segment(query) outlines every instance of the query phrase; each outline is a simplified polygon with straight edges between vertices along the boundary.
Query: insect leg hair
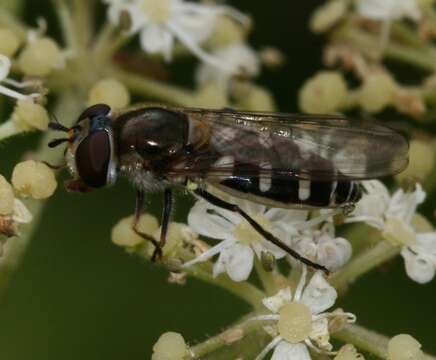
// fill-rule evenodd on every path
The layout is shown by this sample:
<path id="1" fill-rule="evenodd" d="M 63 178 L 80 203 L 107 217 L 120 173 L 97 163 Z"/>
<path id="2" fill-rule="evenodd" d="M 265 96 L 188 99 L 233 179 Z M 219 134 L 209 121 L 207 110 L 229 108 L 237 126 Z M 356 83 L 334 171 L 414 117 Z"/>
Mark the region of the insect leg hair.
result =
<path id="1" fill-rule="evenodd" d="M 139 220 L 142 214 L 144 207 L 144 192 L 140 190 L 137 190 L 134 217 L 132 225 L 132 228 L 135 233 L 144 239 L 152 243 L 155 247 L 155 249 L 152 258 L 153 263 L 158 258 L 162 257 L 162 250 L 158 241 L 157 241 L 151 236 L 145 233 L 141 232 L 138 228 Z"/>
<path id="2" fill-rule="evenodd" d="M 330 273 L 327 268 L 308 259 L 304 257 L 277 238 L 273 234 L 266 230 L 258 223 L 252 218 L 242 209 L 238 206 L 234 204 L 229 203 L 213 195 L 205 190 L 199 188 L 194 191 L 197 195 L 201 197 L 213 205 L 239 214 L 261 235 L 268 241 L 269 241 L 286 252 L 293 257 L 299 261 L 315 269 L 321 270 L 328 275 Z"/>

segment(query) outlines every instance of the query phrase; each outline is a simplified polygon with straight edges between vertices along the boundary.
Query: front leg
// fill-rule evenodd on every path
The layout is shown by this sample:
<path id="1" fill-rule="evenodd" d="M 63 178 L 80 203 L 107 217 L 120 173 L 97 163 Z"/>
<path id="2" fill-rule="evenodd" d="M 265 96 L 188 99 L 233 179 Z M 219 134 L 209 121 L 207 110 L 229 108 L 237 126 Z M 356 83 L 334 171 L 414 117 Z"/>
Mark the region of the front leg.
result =
<path id="1" fill-rule="evenodd" d="M 272 243 L 283 250 L 290 255 L 301 262 L 313 268 L 324 271 L 327 275 L 330 273 L 327 268 L 308 259 L 304 257 L 274 236 L 273 234 L 266 230 L 258 223 L 252 218 L 242 209 L 238 205 L 232 204 L 221 199 L 210 193 L 205 190 L 198 188 L 193 192 L 210 203 L 221 208 L 237 213 L 243 217 L 254 229 L 268 241 Z"/>
<path id="2" fill-rule="evenodd" d="M 144 206 L 144 192 L 138 189 L 136 196 L 136 200 L 134 216 L 132 227 L 133 231 L 138 235 L 144 239 L 152 243 L 155 247 L 152 258 L 152 260 L 154 263 L 157 259 L 162 257 L 162 250 L 158 241 L 151 236 L 143 232 L 138 229 L 139 220 L 143 212 Z"/>
<path id="3" fill-rule="evenodd" d="M 161 253 L 166 243 L 166 239 L 168 228 L 172 213 L 173 201 L 173 194 L 171 188 L 166 188 L 164 191 L 164 203 L 162 217 L 162 221 L 160 239 L 158 246 L 156 248 L 152 258 L 155 258 L 158 254 L 158 248 Z"/>

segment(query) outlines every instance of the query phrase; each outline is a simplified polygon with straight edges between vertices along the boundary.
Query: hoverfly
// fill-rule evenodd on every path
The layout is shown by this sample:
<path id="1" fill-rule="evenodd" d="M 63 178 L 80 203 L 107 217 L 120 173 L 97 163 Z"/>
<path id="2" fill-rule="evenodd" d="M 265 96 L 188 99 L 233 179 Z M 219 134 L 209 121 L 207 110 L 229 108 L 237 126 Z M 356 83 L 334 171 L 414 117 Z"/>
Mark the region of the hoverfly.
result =
<path id="1" fill-rule="evenodd" d="M 341 116 L 310 115 L 201 109 L 139 106 L 120 112 L 113 112 L 105 103 L 89 107 L 82 113 L 73 127 L 67 128 L 56 122 L 50 124 L 51 129 L 67 132 L 68 138 L 54 140 L 49 144 L 50 148 L 67 141 L 66 160 L 74 179 L 65 184 L 68 190 L 84 192 L 114 184 L 119 174 L 127 176 L 137 190 L 133 230 L 155 245 L 153 260 L 162 254 L 173 205 L 172 188 L 188 186 L 194 194 L 219 207 L 238 213 L 254 227 L 263 237 L 299 260 L 311 266 L 329 272 L 326 268 L 301 256 L 265 229 L 239 207 L 212 194 L 208 189 L 211 185 L 233 196 L 274 207 L 311 209 L 346 207 L 356 203 L 362 196 L 359 181 L 396 174 L 408 165 L 408 142 L 402 135 L 391 129 L 374 123 L 351 120 Z M 137 224 L 143 209 L 145 192 L 163 191 L 164 201 L 160 241 L 138 231 Z"/>

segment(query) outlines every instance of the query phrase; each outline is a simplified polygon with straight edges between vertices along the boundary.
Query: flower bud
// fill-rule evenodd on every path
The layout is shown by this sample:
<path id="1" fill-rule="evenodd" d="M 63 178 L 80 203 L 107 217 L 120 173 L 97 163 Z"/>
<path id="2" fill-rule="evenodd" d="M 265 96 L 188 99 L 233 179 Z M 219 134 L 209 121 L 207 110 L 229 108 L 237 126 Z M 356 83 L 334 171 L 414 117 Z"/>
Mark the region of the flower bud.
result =
<path id="1" fill-rule="evenodd" d="M 335 357 L 334 360 L 364 360 L 364 357 L 360 354 L 359 354 L 354 346 L 350 344 L 348 344 L 343 346 Z"/>
<path id="2" fill-rule="evenodd" d="M 20 45 L 20 41 L 17 35 L 11 30 L 7 28 L 1 28 L 0 31 L 0 54 L 10 57 L 11 57 L 15 54 L 18 49 Z"/>
<path id="3" fill-rule="evenodd" d="M 379 73 L 372 73 L 365 78 L 364 82 L 359 91 L 358 96 L 358 102 L 363 109 L 369 112 L 378 112 L 382 110 L 393 102 L 396 92 L 396 85 L 392 77 L 385 73 L 377 72 Z"/>
<path id="4" fill-rule="evenodd" d="M 13 171 L 12 178 L 12 184 L 17 193 L 24 197 L 29 196 L 35 199 L 45 199 L 51 196 L 54 192 L 57 186 L 57 182 L 53 170 L 49 168 L 46 164 L 32 160 L 27 160 L 16 165 Z"/>
<path id="5" fill-rule="evenodd" d="M 19 100 L 16 105 L 14 111 L 12 115 L 13 120 L 19 128 L 25 131 L 34 130 L 32 129 L 46 130 L 48 127 L 49 119 L 49 115 L 45 108 L 42 106 L 33 102 L 32 100 Z"/>
<path id="6" fill-rule="evenodd" d="M 390 340 L 388 344 L 388 348 L 389 360 L 419 360 L 424 359 L 424 355 L 421 349 L 421 344 L 411 336 L 407 334 L 401 334 L 394 337 Z"/>
<path id="7" fill-rule="evenodd" d="M 63 54 L 55 41 L 46 37 L 42 38 L 38 38 L 31 42 L 25 47 L 20 56 L 18 62 L 21 69 L 25 75 L 34 76 L 47 76 L 53 69 L 61 67 L 63 63 Z"/>
<path id="8" fill-rule="evenodd" d="M 429 174 L 433 169 L 435 160 L 434 151 L 432 147 L 428 142 L 420 140 L 412 140 L 410 143 L 409 159 L 409 164 L 406 170 L 401 173 L 396 175 L 395 177 L 398 182 L 402 182 L 410 179 L 414 179 L 420 181 L 424 180 Z"/>
<path id="9" fill-rule="evenodd" d="M 92 105 L 102 103 L 109 105 L 111 108 L 118 109 L 125 107 L 130 103 L 130 95 L 125 85 L 117 80 L 113 79 L 103 79 L 93 86 L 89 93 L 88 105 Z"/>
<path id="10" fill-rule="evenodd" d="M 236 101 L 239 108 L 248 110 L 253 111 L 275 111 L 276 107 L 273 97 L 271 93 L 268 89 L 246 82 L 242 82 L 238 85 L 234 87 L 234 96 Z"/>
<path id="11" fill-rule="evenodd" d="M 8 182 L 4 177 L 0 175 L 0 215 L 9 215 L 13 212 L 14 206 L 14 200 L 15 198 L 12 186 L 8 183 Z"/>
<path id="12" fill-rule="evenodd" d="M 333 0 L 335 1 L 330 1 L 316 9 L 310 21 L 310 29 L 316 33 L 320 33 L 328 30 L 337 23 L 345 15 L 347 10 L 347 5 L 345 1 L 339 0 Z"/>
<path id="13" fill-rule="evenodd" d="M 197 238 L 197 234 L 187 225 L 180 223 L 173 222 L 169 224 L 169 225 L 166 237 L 166 243 L 163 249 L 163 255 L 171 257 L 175 255 L 179 249 L 183 247 L 186 242 L 190 243 Z M 158 241 L 160 240 L 161 228 L 159 228 L 153 234 L 154 238 Z M 154 251 L 154 247 L 149 247 L 149 255 L 151 256 Z"/>
<path id="14" fill-rule="evenodd" d="M 213 32 L 207 41 L 208 47 L 213 48 L 217 48 L 229 45 L 231 44 L 244 42 L 247 34 L 247 30 L 244 25 L 232 19 L 227 16 L 220 16 L 217 21 L 214 33 Z"/>
<path id="15" fill-rule="evenodd" d="M 299 98 L 299 106 L 302 111 L 308 113 L 317 113 L 321 114 L 330 113 L 337 111 L 343 106 L 346 100 L 347 92 L 347 85 L 341 73 L 333 71 L 320 71 L 313 77 L 307 80 L 300 91 Z"/>
<path id="16" fill-rule="evenodd" d="M 184 339 L 180 334 L 173 332 L 167 332 L 160 336 L 160 337 L 156 343 L 153 347 L 153 351 L 152 360 L 184 360 L 188 352 L 186 343 Z"/>
<path id="17" fill-rule="evenodd" d="M 112 228 L 111 239 L 113 243 L 119 246 L 126 247 L 134 247 L 142 244 L 146 242 L 146 240 L 135 232 L 132 227 L 133 225 L 133 216 L 129 216 L 122 219 Z M 138 224 L 138 230 L 143 233 L 150 235 L 150 236 L 158 229 L 159 225 L 157 219 L 153 216 L 149 214 L 143 214 L 140 218 Z"/>

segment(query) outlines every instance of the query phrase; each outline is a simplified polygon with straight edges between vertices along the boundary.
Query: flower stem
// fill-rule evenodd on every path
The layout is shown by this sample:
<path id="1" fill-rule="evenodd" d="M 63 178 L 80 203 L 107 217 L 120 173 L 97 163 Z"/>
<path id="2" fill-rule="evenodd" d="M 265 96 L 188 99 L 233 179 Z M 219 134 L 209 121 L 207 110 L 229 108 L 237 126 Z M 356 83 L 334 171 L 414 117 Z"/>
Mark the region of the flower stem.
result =
<path id="1" fill-rule="evenodd" d="M 242 337 L 246 337 L 249 334 L 261 329 L 264 324 L 260 321 L 243 320 L 243 321 L 234 325 L 223 332 L 210 338 L 205 341 L 190 348 L 191 359 L 200 359 L 207 355 L 224 347 L 233 344 L 229 340 L 231 333 L 239 333 Z"/>
<path id="2" fill-rule="evenodd" d="M 377 333 L 355 324 L 350 324 L 345 328 L 338 332 L 333 333 L 332 336 L 337 339 L 346 343 L 350 343 L 354 345 L 361 350 L 366 351 L 382 359 L 388 359 L 388 346 L 389 338 L 383 335 Z M 429 355 L 425 354 L 424 360 L 436 360 L 436 357 Z"/>
<path id="3" fill-rule="evenodd" d="M 248 282 L 235 282 L 233 281 L 225 275 L 221 275 L 217 277 L 213 277 L 210 272 L 206 270 L 200 265 L 196 265 L 185 270 L 189 275 L 207 283 L 220 287 L 226 290 L 247 302 L 254 308 L 256 309 L 262 306 L 262 299 L 266 296 L 263 292 L 253 285 Z"/>
<path id="4" fill-rule="evenodd" d="M 71 13 L 71 10 L 67 4 L 65 0 L 52 0 L 53 4 L 56 9 L 60 24 L 62 29 L 63 36 L 67 46 L 71 50 L 76 51 L 79 49 L 79 45 L 77 37 L 77 32 L 75 28 Z"/>
<path id="5" fill-rule="evenodd" d="M 155 80 L 143 77 L 139 75 L 127 72 L 121 69 L 113 68 L 111 74 L 120 81 L 124 83 L 129 89 L 138 94 L 147 97 L 162 100 L 172 104 L 184 106 L 198 106 L 195 95 L 192 91 L 165 84 Z"/>
<path id="6" fill-rule="evenodd" d="M 329 280 L 330 284 L 336 288 L 340 292 L 347 290 L 348 286 L 361 276 L 383 263 L 391 259 L 400 253 L 401 247 L 393 245 L 392 243 L 386 240 L 383 240 L 373 247 L 361 253 L 339 271 L 332 275 Z"/>
<path id="7" fill-rule="evenodd" d="M 36 201 L 29 204 L 29 209 L 32 213 L 34 218 L 30 225 L 23 228 L 23 234 L 19 237 L 10 239 L 7 244 L 4 255 L 0 259 L 0 295 L 2 295 L 7 288 L 12 275 L 19 266 L 26 249 L 37 229 L 46 203 L 41 201 L 37 202 Z M 75 119 L 75 115 L 80 111 L 82 103 L 75 95 L 65 94 L 60 98 L 55 112 L 63 114 L 64 125 L 69 126 L 73 124 Z M 47 132 L 42 139 L 39 148 L 35 154 L 35 158 L 47 161 L 54 164 L 60 162 L 62 157 L 62 152 L 57 151 L 48 148 L 47 144 L 49 140 L 53 135 Z"/>

